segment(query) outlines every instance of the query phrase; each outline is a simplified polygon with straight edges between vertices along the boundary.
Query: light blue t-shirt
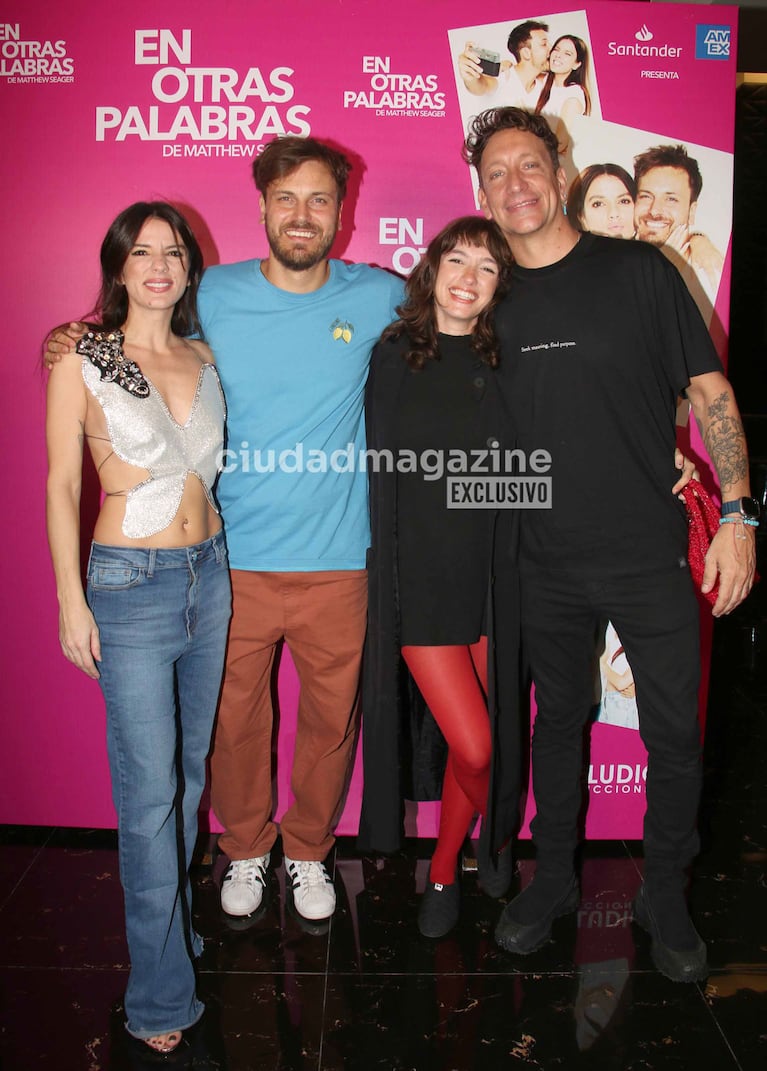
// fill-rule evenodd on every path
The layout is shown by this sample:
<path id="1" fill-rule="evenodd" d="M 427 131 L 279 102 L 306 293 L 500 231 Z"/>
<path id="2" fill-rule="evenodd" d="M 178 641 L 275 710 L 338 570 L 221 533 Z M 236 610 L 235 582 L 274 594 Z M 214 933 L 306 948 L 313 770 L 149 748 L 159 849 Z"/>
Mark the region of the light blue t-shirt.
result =
<path id="1" fill-rule="evenodd" d="M 383 328 L 396 318 L 395 308 L 403 297 L 403 282 L 383 270 L 331 260 L 328 282 L 310 294 L 296 294 L 275 287 L 262 276 L 259 259 L 209 268 L 204 274 L 199 293 L 199 310 L 205 337 L 214 352 L 227 403 L 227 452 L 216 492 L 223 513 L 231 568 L 253 571 L 313 571 L 363 568 L 369 542 L 363 404 L 370 353 Z"/>

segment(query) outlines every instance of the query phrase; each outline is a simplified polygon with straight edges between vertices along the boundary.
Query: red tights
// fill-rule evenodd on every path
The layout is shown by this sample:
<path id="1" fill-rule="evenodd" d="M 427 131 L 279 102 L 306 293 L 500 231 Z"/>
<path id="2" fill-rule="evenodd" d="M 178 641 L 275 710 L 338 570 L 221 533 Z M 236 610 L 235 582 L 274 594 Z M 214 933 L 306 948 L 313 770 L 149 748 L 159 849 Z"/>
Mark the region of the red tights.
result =
<path id="1" fill-rule="evenodd" d="M 491 754 L 491 737 L 486 699 L 487 685 L 487 638 L 483 636 L 474 645 L 448 646 L 404 646 L 401 651 L 406 664 L 448 744 L 448 757 L 443 786 L 438 839 L 430 870 L 430 881 L 449 885 L 454 881 L 458 855 L 475 813 L 486 814 Z"/>

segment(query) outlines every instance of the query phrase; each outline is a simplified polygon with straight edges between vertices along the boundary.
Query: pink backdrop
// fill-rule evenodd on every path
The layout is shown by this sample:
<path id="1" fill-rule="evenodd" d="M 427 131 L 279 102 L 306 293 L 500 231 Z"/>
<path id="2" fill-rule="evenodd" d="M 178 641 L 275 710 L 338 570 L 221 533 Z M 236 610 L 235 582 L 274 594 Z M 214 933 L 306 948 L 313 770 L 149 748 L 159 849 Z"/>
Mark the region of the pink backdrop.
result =
<path id="1" fill-rule="evenodd" d="M 65 661 L 58 647 L 55 593 L 44 529 L 44 380 L 37 353 L 49 326 L 85 313 L 96 295 L 98 246 L 115 213 L 136 199 L 164 198 L 177 202 L 193 220 L 210 264 L 264 254 L 266 248 L 250 174 L 252 155 L 275 133 L 308 133 L 334 141 L 352 154 L 356 174 L 335 255 L 409 272 L 429 238 L 446 220 L 473 209 L 473 187 L 460 155 L 463 120 L 472 104 L 455 76 L 455 56 L 467 34 L 466 5 L 458 0 L 313 2 L 290 0 L 283 5 L 237 0 L 218 5 L 168 0 L 161 6 L 137 0 L 125 9 L 82 0 L 55 8 L 45 0 L 8 0 L 0 20 L 0 106 L 6 138 L 0 163 L 6 239 L 2 295 L 6 352 L 1 439 L 6 468 L 9 551 L 1 563 L 4 601 L 0 822 L 113 826 L 105 749 L 100 690 Z M 660 141 L 686 142 L 704 170 L 704 196 L 696 223 L 726 251 L 729 242 L 736 16 L 732 8 L 613 3 L 536 8 L 516 0 L 484 0 L 481 29 L 500 49 L 510 26 L 527 18 L 547 18 L 555 29 L 587 26 L 597 111 L 578 131 L 568 164 L 571 172 L 618 151 L 629 168 L 631 154 Z M 639 836 L 644 753 L 635 731 L 597 724 L 591 742 L 596 784 L 587 828 L 590 836 Z M 286 655 L 279 683 L 283 710 L 280 752 L 290 752 L 296 691 L 295 673 Z M 724 349 L 730 273 L 726 265 L 713 312 L 712 331 Z M 340 832 L 356 830 L 360 781 L 356 770 Z M 417 829 L 434 832 L 435 806 L 418 808 Z M 86 481 L 84 515 L 92 518 L 96 500 L 92 479 Z M 285 807 L 289 789 L 284 775 L 278 782 L 279 811 Z"/>

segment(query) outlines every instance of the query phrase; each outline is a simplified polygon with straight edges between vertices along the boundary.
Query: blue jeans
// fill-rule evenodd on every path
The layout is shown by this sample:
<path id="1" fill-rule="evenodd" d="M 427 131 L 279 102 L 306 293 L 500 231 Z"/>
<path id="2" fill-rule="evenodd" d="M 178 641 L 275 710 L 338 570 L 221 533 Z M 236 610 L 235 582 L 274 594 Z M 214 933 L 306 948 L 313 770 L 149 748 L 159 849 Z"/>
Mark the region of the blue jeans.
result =
<path id="1" fill-rule="evenodd" d="M 114 803 L 118 814 L 120 872 L 125 898 L 126 926 L 131 966 L 125 1001 L 128 1031 L 140 1039 L 193 1025 L 205 1008 L 196 998 L 193 959 L 201 952 L 202 940 L 192 929 L 188 871 L 197 833 L 197 811 L 205 780 L 205 768 L 221 681 L 231 600 L 227 555 L 223 532 L 200 544 L 175 550 L 93 545 L 88 568 L 87 598 L 101 633 L 100 684 L 106 701 L 108 750 Z"/>

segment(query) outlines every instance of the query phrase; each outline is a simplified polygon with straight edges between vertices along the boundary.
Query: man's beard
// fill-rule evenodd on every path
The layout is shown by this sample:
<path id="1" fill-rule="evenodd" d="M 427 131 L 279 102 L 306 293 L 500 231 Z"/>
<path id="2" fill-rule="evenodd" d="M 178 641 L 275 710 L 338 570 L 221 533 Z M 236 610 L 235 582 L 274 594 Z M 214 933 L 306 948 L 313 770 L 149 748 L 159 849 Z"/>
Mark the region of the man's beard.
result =
<path id="1" fill-rule="evenodd" d="M 645 225 L 643 221 L 636 221 L 636 234 L 638 239 L 649 244 L 664 245 L 673 228 L 673 223 L 667 224 L 665 230 L 661 232 Z"/>
<path id="2" fill-rule="evenodd" d="M 317 245 L 310 249 L 304 248 L 297 248 L 291 245 L 282 245 L 280 235 L 272 232 L 267 225 L 266 232 L 271 254 L 285 268 L 295 271 L 308 271 L 326 259 L 329 253 L 336 236 L 336 231 L 327 236 Z M 304 228 L 298 223 L 292 225 L 291 229 L 315 229 L 308 227 Z"/>

